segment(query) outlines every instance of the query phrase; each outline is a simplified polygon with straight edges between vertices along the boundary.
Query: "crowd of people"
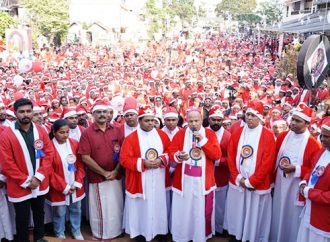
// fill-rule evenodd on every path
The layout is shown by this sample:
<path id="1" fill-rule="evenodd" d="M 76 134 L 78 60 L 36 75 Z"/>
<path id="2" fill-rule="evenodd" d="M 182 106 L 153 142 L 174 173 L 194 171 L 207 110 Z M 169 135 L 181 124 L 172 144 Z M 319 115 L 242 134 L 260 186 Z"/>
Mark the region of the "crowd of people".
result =
<path id="1" fill-rule="evenodd" d="M 22 242 L 30 241 L 29 229 L 33 226 L 33 241 L 45 242 L 45 223 L 52 223 L 55 237 L 66 239 L 66 221 L 70 222 L 71 236 L 77 240 L 82 240 L 81 223 L 83 216 L 89 220 L 93 240 L 106 241 L 122 236 L 124 232 L 137 241 L 190 241 L 202 242 L 214 236 L 230 236 L 230 241 L 276 242 L 330 241 L 330 169 L 328 165 L 330 158 L 330 106 L 326 81 L 321 85 L 313 96 L 297 84 L 293 75 L 280 73 L 277 69 L 279 59 L 276 40 L 265 37 L 258 40 L 250 36 L 220 33 L 209 33 L 205 35 L 197 34 L 190 40 L 177 39 L 136 45 L 120 44 L 112 48 L 94 48 L 78 45 L 71 45 L 60 48 L 44 48 L 34 53 L 34 59 L 43 65 L 40 71 L 19 73 L 19 58 L 9 54 L 0 68 L 0 151 L 1 155 L 0 192 L 0 238 Z M 16 81 L 18 75 L 24 80 L 21 84 Z M 284 45 L 291 45 L 288 37 Z"/>

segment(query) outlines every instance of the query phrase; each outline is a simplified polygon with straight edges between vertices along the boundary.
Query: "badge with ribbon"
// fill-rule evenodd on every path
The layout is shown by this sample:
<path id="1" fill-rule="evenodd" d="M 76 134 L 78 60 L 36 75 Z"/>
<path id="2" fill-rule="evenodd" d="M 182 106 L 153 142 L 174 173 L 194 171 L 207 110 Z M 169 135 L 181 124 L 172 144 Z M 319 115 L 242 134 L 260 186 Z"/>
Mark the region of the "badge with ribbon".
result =
<path id="1" fill-rule="evenodd" d="M 283 167 L 286 165 L 291 164 L 290 158 L 288 156 L 284 156 L 280 158 L 279 163 L 278 165 L 281 170 L 283 170 Z M 286 177 L 289 175 L 283 171 L 283 176 Z"/>
<path id="2" fill-rule="evenodd" d="M 158 154 L 157 150 L 153 148 L 149 148 L 146 152 L 145 155 L 145 159 L 148 160 L 154 161 L 155 160 L 158 158 Z"/>
<path id="3" fill-rule="evenodd" d="M 118 161 L 119 158 L 120 146 L 117 142 L 114 146 L 114 153 L 112 159 L 114 161 Z"/>
<path id="4" fill-rule="evenodd" d="M 198 147 L 194 147 L 196 148 L 191 148 L 189 152 L 189 155 L 192 160 L 195 161 L 195 166 L 197 166 L 198 159 L 199 160 L 201 160 L 202 156 L 202 149 Z"/>
<path id="5" fill-rule="evenodd" d="M 77 171 L 76 170 L 76 168 L 74 164 L 76 161 L 76 156 L 72 154 L 70 154 L 66 156 L 66 161 L 68 164 L 68 171 L 73 172 Z"/>
<path id="6" fill-rule="evenodd" d="M 35 140 L 34 144 L 34 148 L 36 149 L 36 159 L 40 159 L 40 158 L 45 156 L 44 152 L 42 150 L 44 146 L 44 144 L 42 140 L 40 139 L 36 140 Z"/>
<path id="7" fill-rule="evenodd" d="M 311 185 L 313 185 L 314 186 L 317 182 L 319 178 L 320 177 L 324 174 L 325 170 L 325 167 L 323 166 L 317 166 L 313 172 L 312 174 L 311 181 Z"/>
<path id="8" fill-rule="evenodd" d="M 244 164 L 245 166 L 246 159 L 247 159 L 253 155 L 253 150 L 252 146 L 248 145 L 244 145 L 243 147 L 242 145 L 241 155 L 240 153 L 241 159 L 241 160 L 240 164 L 242 165 Z"/>

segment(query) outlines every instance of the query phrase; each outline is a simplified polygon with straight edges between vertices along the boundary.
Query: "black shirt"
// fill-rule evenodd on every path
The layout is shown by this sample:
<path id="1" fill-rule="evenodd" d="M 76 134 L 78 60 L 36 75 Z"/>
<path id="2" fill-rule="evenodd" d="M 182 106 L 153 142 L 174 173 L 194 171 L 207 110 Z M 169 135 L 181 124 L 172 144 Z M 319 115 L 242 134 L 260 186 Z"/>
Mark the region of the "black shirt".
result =
<path id="1" fill-rule="evenodd" d="M 15 129 L 18 129 L 20 132 L 25 142 L 28 149 L 33 169 L 35 172 L 36 164 L 36 155 L 34 145 L 34 138 L 33 127 L 32 122 L 29 129 L 27 132 L 23 130 L 18 122 L 15 122 Z"/>

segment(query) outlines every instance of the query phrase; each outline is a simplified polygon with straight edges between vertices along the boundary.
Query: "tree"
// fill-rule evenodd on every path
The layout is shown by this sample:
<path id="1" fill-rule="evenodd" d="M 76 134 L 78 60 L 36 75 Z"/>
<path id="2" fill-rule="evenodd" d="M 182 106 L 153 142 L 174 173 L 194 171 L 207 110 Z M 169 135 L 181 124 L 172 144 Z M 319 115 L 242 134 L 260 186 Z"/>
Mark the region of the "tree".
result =
<path id="1" fill-rule="evenodd" d="M 9 27 L 13 26 L 13 27 L 17 25 L 17 23 L 14 18 L 9 15 L 8 13 L 0 11 L 0 35 L 3 39 L 5 36 L 5 32 Z"/>
<path id="2" fill-rule="evenodd" d="M 192 20 L 198 14 L 194 6 L 194 0 L 182 0 L 162 1 L 162 5 L 160 8 L 156 6 L 156 0 L 147 0 L 145 6 L 146 12 L 146 16 L 149 20 L 148 31 L 149 36 L 152 37 L 154 33 L 160 32 L 164 33 L 170 30 L 176 22 L 174 18 L 179 17 L 181 23 L 191 24 Z"/>
<path id="3" fill-rule="evenodd" d="M 282 13 L 278 6 L 278 4 L 271 2 L 262 2 L 260 5 L 260 6 L 257 11 L 257 12 L 259 15 L 260 16 L 264 15 L 266 18 L 266 23 L 268 24 L 272 24 L 278 22 L 282 19 Z"/>
<path id="4" fill-rule="evenodd" d="M 172 2 L 169 6 L 173 18 L 176 14 L 177 17 L 178 15 L 182 23 L 186 23 L 190 24 L 192 21 L 194 16 L 196 16 L 197 12 L 194 6 L 194 0 L 172 0 Z"/>
<path id="5" fill-rule="evenodd" d="M 39 0 L 23 0 L 24 7 L 28 10 L 31 20 L 31 26 L 33 30 L 49 38 L 50 42 L 54 42 L 54 40 L 59 38 L 63 40 L 66 36 L 69 25 L 69 7 L 68 0 L 43 0 L 42 2 Z"/>
<path id="6" fill-rule="evenodd" d="M 233 19 L 237 20 L 237 19 L 240 15 L 244 15 L 253 13 L 256 8 L 256 0 L 224 0 L 218 4 L 217 5 L 215 10 L 218 16 L 229 17 L 226 15 L 231 14 L 233 18 Z"/>

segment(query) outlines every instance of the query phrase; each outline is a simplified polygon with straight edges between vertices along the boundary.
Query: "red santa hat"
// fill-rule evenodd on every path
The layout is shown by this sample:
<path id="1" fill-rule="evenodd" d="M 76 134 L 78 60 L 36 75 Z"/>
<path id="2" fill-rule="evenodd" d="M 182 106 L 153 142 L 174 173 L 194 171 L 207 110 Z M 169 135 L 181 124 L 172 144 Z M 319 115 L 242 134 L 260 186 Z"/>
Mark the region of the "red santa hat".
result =
<path id="1" fill-rule="evenodd" d="M 228 117 L 224 117 L 223 123 L 226 124 L 226 123 L 230 123 L 233 121 Z"/>
<path id="2" fill-rule="evenodd" d="M 124 116 L 128 113 L 133 113 L 138 114 L 137 107 L 137 100 L 135 98 L 131 97 L 127 97 L 125 100 L 123 109 L 124 115 Z"/>
<path id="3" fill-rule="evenodd" d="M 62 114 L 62 118 L 64 119 L 77 115 L 77 114 L 76 110 L 71 108 L 65 107 L 64 106 Z"/>
<path id="4" fill-rule="evenodd" d="M 280 107 L 275 107 L 272 109 L 272 113 L 276 113 L 276 112 L 281 114 L 281 112 L 282 112 Z"/>
<path id="5" fill-rule="evenodd" d="M 320 127 L 323 128 L 328 131 L 330 131 L 330 121 L 327 122 Z"/>
<path id="6" fill-rule="evenodd" d="M 173 107 L 168 107 L 168 109 L 167 107 L 163 116 L 164 119 L 169 118 L 174 118 L 178 119 L 178 114 L 177 110 Z"/>
<path id="7" fill-rule="evenodd" d="M 102 101 L 99 101 L 95 103 L 92 109 L 92 113 L 99 110 L 106 110 L 110 109 L 110 107 L 106 102 Z"/>
<path id="8" fill-rule="evenodd" d="M 14 107 L 10 107 L 10 108 L 6 110 L 6 114 L 12 117 L 16 118 L 16 116 L 14 112 Z"/>
<path id="9" fill-rule="evenodd" d="M 88 111 L 86 107 L 81 105 L 79 105 L 78 107 L 77 105 L 76 111 L 78 115 L 85 114 L 87 114 Z"/>
<path id="10" fill-rule="evenodd" d="M 287 125 L 287 122 L 283 119 L 281 117 L 277 117 L 279 118 L 274 119 L 272 123 L 272 126 L 279 125 L 283 125 L 283 124 Z"/>
<path id="11" fill-rule="evenodd" d="M 61 117 L 59 113 L 53 112 L 49 117 L 49 122 L 53 123 L 54 122 L 59 119 L 61 118 L 59 117 Z"/>
<path id="12" fill-rule="evenodd" d="M 255 100 L 254 100 L 250 102 L 249 103 L 247 107 L 246 113 L 251 113 L 255 115 L 261 120 L 263 120 L 263 115 L 262 117 L 263 109 L 264 109 L 263 106 L 262 102 Z"/>
<path id="13" fill-rule="evenodd" d="M 308 122 L 310 122 L 312 118 L 313 113 L 313 109 L 308 107 L 305 103 L 301 102 L 293 112 L 292 115 L 295 115 L 299 117 Z"/>
<path id="14" fill-rule="evenodd" d="M 139 109 L 138 115 L 139 119 L 140 117 L 149 116 L 155 116 L 155 114 L 151 106 L 149 105 L 141 105 Z"/>
<path id="15" fill-rule="evenodd" d="M 217 117 L 222 118 L 224 117 L 221 107 L 219 105 L 215 105 L 213 106 L 212 106 L 209 112 L 209 117 Z"/>
<path id="16" fill-rule="evenodd" d="M 33 108 L 33 112 L 35 113 L 39 113 L 43 111 L 43 110 L 40 106 L 36 105 L 34 105 Z"/>

